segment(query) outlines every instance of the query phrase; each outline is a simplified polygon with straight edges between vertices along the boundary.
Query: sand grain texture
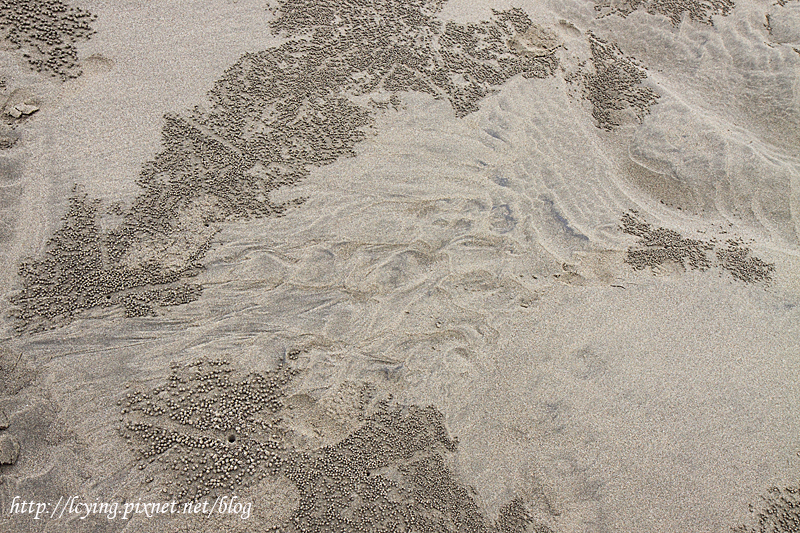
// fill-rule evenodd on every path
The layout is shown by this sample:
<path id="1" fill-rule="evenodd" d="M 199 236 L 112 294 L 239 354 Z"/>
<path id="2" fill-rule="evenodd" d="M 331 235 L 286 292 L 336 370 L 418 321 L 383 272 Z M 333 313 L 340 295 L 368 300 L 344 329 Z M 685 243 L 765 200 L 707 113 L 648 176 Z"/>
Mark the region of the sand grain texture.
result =
<path id="1" fill-rule="evenodd" d="M 0 3 L 0 313 L 0 531 L 107 532 L 218 531 L 483 533 L 791 531 L 798 523 L 800 324 L 800 118 L 798 4 L 719 0 L 609 1 L 326 0 L 138 2 L 28 0 Z M 126 522 L 100 514 L 39 520 L 10 510 L 15 496 L 52 503 L 75 494 L 86 501 L 185 501 L 234 495 L 253 506 L 247 519 L 231 515 L 134 517 Z"/>

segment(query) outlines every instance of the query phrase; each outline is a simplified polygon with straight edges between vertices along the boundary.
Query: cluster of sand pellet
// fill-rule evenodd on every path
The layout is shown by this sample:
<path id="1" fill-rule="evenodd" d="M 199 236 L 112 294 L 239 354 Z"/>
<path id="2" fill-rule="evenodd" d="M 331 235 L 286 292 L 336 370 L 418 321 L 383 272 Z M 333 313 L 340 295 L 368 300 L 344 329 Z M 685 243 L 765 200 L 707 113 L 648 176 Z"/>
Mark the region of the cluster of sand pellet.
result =
<path id="1" fill-rule="evenodd" d="M 0 0 L 0 37 L 16 46 L 33 69 L 66 79 L 77 77 L 81 72 L 75 45 L 87 39 L 94 33 L 90 25 L 97 17 L 86 11 L 70 6 L 58 0 Z"/>
<path id="2" fill-rule="evenodd" d="M 723 248 L 715 239 L 708 241 L 686 238 L 676 231 L 665 228 L 655 228 L 650 224 L 642 220 L 637 212 L 628 212 L 623 214 L 621 230 L 625 233 L 639 237 L 637 245 L 628 249 L 625 261 L 636 270 L 655 269 L 667 263 L 673 263 L 685 268 L 704 270 L 716 266 L 730 273 L 736 280 L 747 283 L 770 282 L 775 266 L 752 255 L 750 248 L 746 247 L 741 239 L 727 239 Z"/>
<path id="3" fill-rule="evenodd" d="M 72 198 L 63 224 L 49 241 L 42 256 L 24 261 L 19 271 L 24 289 L 12 297 L 17 332 L 38 332 L 68 323 L 84 309 L 122 304 L 128 317 L 153 316 L 159 306 L 180 304 L 197 299 L 201 287 L 180 281 L 197 274 L 219 222 L 280 215 L 288 208 L 303 203 L 302 197 L 285 203 L 272 202 L 270 195 L 278 188 L 292 185 L 307 177 L 312 169 L 352 155 L 383 103 L 399 104 L 399 92 L 417 91 L 448 99 L 458 117 L 477 109 L 477 103 L 517 74 L 532 78 L 551 76 L 556 68 L 555 46 L 521 9 L 495 11 L 493 20 L 474 24 L 443 23 L 434 16 L 443 7 L 440 1 L 406 3 L 354 1 L 308 2 L 293 0 L 281 3 L 271 27 L 290 39 L 279 47 L 245 55 L 225 73 L 209 93 L 210 107 L 164 117 L 163 149 L 142 170 L 138 183 L 142 190 L 115 226 L 101 231 L 97 202 L 79 194 Z"/>
<path id="4" fill-rule="evenodd" d="M 494 524 L 481 513 L 471 488 L 458 481 L 448 465 L 447 456 L 456 452 L 458 440 L 449 438 L 442 413 L 434 407 L 403 406 L 387 400 L 376 400 L 373 385 L 365 384 L 358 390 L 355 405 L 360 421 L 357 428 L 337 443 L 310 450 L 296 448 L 293 428 L 281 418 L 288 384 L 298 372 L 282 362 L 276 370 L 236 377 L 228 360 L 199 360 L 187 365 L 174 364 L 168 382 L 149 391 L 130 389 L 118 403 L 121 410 L 120 432 L 136 452 L 145 483 L 181 501 L 243 489 L 269 476 L 286 478 L 295 485 L 299 498 L 296 509 L 278 530 L 288 532 L 411 532 L 524 533 L 534 520 L 519 497 L 502 508 Z M 537 532 L 549 531 L 544 525 L 537 525 Z"/>
<path id="5" fill-rule="evenodd" d="M 674 26 L 679 26 L 685 13 L 692 20 L 713 26 L 713 15 L 728 15 L 735 5 L 734 0 L 597 0 L 595 4 L 595 9 L 603 16 L 614 14 L 626 17 L 637 10 L 643 10 L 650 14 L 659 14 L 668 17 Z"/>

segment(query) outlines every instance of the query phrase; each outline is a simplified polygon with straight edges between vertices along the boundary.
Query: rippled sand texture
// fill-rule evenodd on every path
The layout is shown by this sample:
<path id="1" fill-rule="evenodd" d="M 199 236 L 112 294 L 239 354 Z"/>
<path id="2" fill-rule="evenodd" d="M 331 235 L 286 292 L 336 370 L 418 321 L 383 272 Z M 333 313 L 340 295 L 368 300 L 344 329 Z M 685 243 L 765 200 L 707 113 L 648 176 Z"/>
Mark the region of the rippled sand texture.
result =
<path id="1" fill-rule="evenodd" d="M 3 511 L 16 494 L 47 501 L 78 493 L 88 501 L 170 501 L 235 494 L 254 505 L 249 521 L 228 517 L 134 518 L 125 531 L 408 531 L 421 532 L 788 531 L 797 526 L 800 340 L 800 159 L 800 3 L 720 0 L 510 2 L 338 0 L 135 2 L 0 1 L 0 220 L 4 337 L 0 343 L 0 496 Z M 120 531 L 125 524 L 99 517 L 44 522 L 2 513 L 0 529 L 15 531 Z"/>

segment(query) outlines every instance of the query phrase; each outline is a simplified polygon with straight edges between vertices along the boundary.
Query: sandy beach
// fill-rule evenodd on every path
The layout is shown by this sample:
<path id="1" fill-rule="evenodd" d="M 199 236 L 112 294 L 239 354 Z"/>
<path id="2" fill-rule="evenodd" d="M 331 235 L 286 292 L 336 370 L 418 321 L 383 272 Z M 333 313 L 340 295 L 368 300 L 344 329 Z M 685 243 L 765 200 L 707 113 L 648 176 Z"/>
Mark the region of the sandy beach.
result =
<path id="1" fill-rule="evenodd" d="M 411 533 L 800 532 L 800 158 L 800 3 L 794 0 L 567 1 L 373 0 L 194 0 L 188 1 L 0 0 L 0 532 L 406 532 Z"/>

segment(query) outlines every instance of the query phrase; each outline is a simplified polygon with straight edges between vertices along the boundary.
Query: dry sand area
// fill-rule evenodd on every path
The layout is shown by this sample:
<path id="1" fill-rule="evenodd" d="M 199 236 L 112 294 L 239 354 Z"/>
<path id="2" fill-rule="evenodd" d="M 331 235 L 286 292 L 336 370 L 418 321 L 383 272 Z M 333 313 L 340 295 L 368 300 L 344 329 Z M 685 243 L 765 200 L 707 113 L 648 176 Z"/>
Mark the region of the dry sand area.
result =
<path id="1" fill-rule="evenodd" d="M 800 2 L 793 0 L 150 0 L 0 0 L 0 532 L 212 532 L 405 533 L 800 532 Z M 171 504 L 177 512 L 122 514 L 127 503 Z M 225 514 L 217 504 L 233 498 L 240 506 Z M 186 502 L 199 503 L 198 512 L 182 513 Z"/>

